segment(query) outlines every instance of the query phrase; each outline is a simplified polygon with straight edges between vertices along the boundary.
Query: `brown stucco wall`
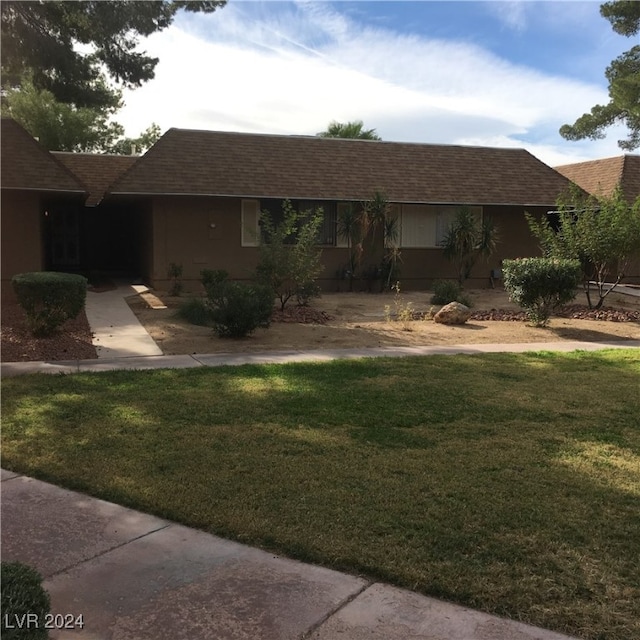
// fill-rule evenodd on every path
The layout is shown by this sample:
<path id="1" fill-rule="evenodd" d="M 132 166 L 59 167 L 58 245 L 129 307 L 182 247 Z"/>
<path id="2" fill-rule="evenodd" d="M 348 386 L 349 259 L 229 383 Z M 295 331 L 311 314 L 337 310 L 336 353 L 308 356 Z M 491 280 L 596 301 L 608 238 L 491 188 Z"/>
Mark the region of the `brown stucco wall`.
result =
<path id="1" fill-rule="evenodd" d="M 183 283 L 186 291 L 198 290 L 200 283 L 200 272 L 204 269 L 226 269 L 233 279 L 249 279 L 257 261 L 257 248 L 241 247 L 240 236 L 241 228 L 240 199 L 196 197 L 159 197 L 153 199 L 151 216 L 152 224 L 153 252 L 150 279 L 153 286 L 159 289 L 166 289 L 169 283 L 168 270 L 171 262 L 183 265 Z"/>
<path id="2" fill-rule="evenodd" d="M 252 278 L 260 254 L 256 247 L 241 247 L 241 199 L 206 197 L 157 197 L 152 200 L 148 235 L 153 238 L 153 248 L 146 250 L 151 265 L 147 280 L 154 288 L 165 289 L 169 287 L 168 270 L 171 262 L 183 265 L 183 284 L 186 291 L 197 291 L 200 287 L 200 273 L 202 269 L 227 269 L 232 279 L 245 280 Z M 523 207 L 509 207 L 484 207 L 485 216 L 491 216 L 498 227 L 502 238 L 495 255 L 477 262 L 467 287 L 490 287 L 490 271 L 499 268 L 502 258 L 539 255 L 539 250 L 527 226 Z M 444 258 L 442 249 L 401 249 L 400 281 L 405 290 L 429 288 L 435 279 L 456 278 L 454 265 Z M 323 249 L 324 270 L 320 277 L 320 284 L 324 291 L 346 290 L 347 282 L 338 280 L 337 272 L 348 263 L 348 249 L 330 247 Z M 542 215 L 548 208 L 531 208 L 530 213 Z M 362 262 L 365 266 L 379 259 L 372 260 L 369 253 Z"/>
<path id="3" fill-rule="evenodd" d="M 3 298 L 12 297 L 11 278 L 18 273 L 43 270 L 44 261 L 42 242 L 42 227 L 40 199 L 39 194 L 32 192 L 3 190 L 1 197 L 1 256 L 2 288 L 1 293 Z"/>

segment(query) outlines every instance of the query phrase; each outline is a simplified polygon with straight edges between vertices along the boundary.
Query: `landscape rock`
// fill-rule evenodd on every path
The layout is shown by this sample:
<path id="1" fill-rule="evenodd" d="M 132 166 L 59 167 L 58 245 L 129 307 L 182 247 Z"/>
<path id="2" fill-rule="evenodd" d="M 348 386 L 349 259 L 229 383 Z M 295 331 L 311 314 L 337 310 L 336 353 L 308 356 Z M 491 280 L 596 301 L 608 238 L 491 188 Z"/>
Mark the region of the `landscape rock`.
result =
<path id="1" fill-rule="evenodd" d="M 470 309 L 466 306 L 458 302 L 451 302 L 443 307 L 434 316 L 434 322 L 451 325 L 460 325 L 466 323 L 471 315 Z"/>

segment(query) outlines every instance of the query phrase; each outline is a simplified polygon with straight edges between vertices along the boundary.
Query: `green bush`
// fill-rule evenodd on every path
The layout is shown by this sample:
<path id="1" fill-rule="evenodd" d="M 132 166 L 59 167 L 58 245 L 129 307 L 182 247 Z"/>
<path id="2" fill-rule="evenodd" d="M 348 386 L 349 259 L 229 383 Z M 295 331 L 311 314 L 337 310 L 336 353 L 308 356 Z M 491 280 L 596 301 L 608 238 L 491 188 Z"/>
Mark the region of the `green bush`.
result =
<path id="1" fill-rule="evenodd" d="M 42 579 L 38 572 L 26 565 L 19 563 L 1 562 L 1 598 L 2 620 L 0 628 L 2 640 L 39 640 L 48 638 L 48 631 L 44 628 L 45 616 L 50 613 L 50 601 L 49 596 L 42 586 Z M 17 628 L 19 621 L 23 621 L 23 628 Z M 34 620 L 37 620 L 38 628 L 35 628 Z M 26 618 L 29 613 L 32 617 Z"/>
<path id="2" fill-rule="evenodd" d="M 554 310 L 575 298 L 577 288 L 581 280 L 582 271 L 579 260 L 547 258 L 523 258 L 514 260 L 504 260 L 503 267 L 504 287 L 510 295 L 510 299 L 524 309 L 532 323 L 536 326 L 546 326 Z"/>
<path id="3" fill-rule="evenodd" d="M 183 288 L 182 278 L 183 274 L 183 264 L 171 262 L 169 266 L 168 271 L 168 276 L 171 280 L 171 286 L 168 292 L 169 295 L 177 297 L 181 295 Z"/>
<path id="4" fill-rule="evenodd" d="M 207 306 L 210 310 L 212 325 L 217 335 L 221 337 L 241 338 L 251 333 L 258 327 L 267 328 L 270 324 L 273 311 L 274 293 L 269 287 L 259 284 L 248 284 L 229 281 L 227 273 L 221 270 L 207 272 L 203 279 L 207 293 Z"/>
<path id="5" fill-rule="evenodd" d="M 431 304 L 438 305 L 445 305 L 455 301 L 463 304 L 468 307 L 471 307 L 471 302 L 462 292 L 462 288 L 456 281 L 450 280 L 440 280 L 434 282 L 433 288 L 434 290 L 434 294 L 431 299 Z"/>
<path id="6" fill-rule="evenodd" d="M 216 270 L 209 269 L 205 269 L 201 271 L 201 281 L 206 291 L 208 291 L 210 286 L 214 286 L 228 280 L 229 275 L 227 271 L 222 269 Z"/>
<path id="7" fill-rule="evenodd" d="M 295 296 L 299 305 L 307 305 L 312 298 L 320 296 L 320 289 L 316 281 L 323 268 L 320 260 L 322 251 L 317 248 L 318 235 L 323 222 L 323 209 L 318 207 L 314 210 L 299 211 L 286 199 L 283 203 L 283 219 L 276 223 L 268 211 L 262 213 L 260 223 L 264 234 L 260 247 L 260 259 L 256 269 L 256 277 L 259 283 L 270 288 L 279 300 L 282 311 L 290 299 Z"/>
<path id="8" fill-rule="evenodd" d="M 12 285 L 19 304 L 25 311 L 29 328 L 35 336 L 46 336 L 51 334 L 69 319 L 75 318 L 83 309 L 86 301 L 87 279 L 81 275 L 53 272 L 34 272 L 15 275 L 12 279 Z"/>
<path id="9" fill-rule="evenodd" d="M 212 326 L 213 321 L 211 311 L 207 303 L 207 301 L 201 298 L 191 298 L 180 305 L 176 315 L 192 324 L 199 326 Z"/>

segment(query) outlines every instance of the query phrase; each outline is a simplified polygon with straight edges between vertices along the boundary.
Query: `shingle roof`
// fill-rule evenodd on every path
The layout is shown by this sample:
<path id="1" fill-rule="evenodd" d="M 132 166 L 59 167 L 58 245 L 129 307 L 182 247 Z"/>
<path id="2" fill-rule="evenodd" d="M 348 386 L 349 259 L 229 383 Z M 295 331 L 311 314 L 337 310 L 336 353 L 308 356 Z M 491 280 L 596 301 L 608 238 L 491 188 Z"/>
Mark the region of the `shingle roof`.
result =
<path id="1" fill-rule="evenodd" d="M 86 185 L 89 191 L 89 196 L 85 204 L 89 206 L 94 206 L 100 203 L 109 187 L 133 165 L 138 158 L 137 156 L 60 152 L 52 152 L 53 156 Z"/>
<path id="2" fill-rule="evenodd" d="M 591 194 L 598 196 L 611 194 L 616 187 L 620 185 L 627 199 L 634 200 L 640 195 L 640 155 L 623 155 L 614 157 L 559 166 L 556 170 Z"/>
<path id="3" fill-rule="evenodd" d="M 568 187 L 568 180 L 524 150 L 352 140 L 297 136 L 286 136 L 170 129 L 112 188 L 112 193 L 187 194 L 285 198 L 362 200 L 370 197 L 375 190 L 382 190 L 391 201 L 404 202 L 545 205 L 554 204 L 558 195 Z"/>
<path id="4" fill-rule="evenodd" d="M 1 122 L 1 185 L 3 189 L 18 189 L 35 191 L 83 193 L 87 191 L 84 185 L 43 147 L 22 127 L 14 119 L 2 117 Z"/>

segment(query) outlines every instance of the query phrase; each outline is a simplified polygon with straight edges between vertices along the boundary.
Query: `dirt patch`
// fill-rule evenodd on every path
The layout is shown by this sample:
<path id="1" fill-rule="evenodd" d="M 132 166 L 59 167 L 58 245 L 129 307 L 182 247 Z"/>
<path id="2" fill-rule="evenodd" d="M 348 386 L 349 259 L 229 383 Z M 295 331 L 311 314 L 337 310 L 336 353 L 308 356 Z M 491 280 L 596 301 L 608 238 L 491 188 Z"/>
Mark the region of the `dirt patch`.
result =
<path id="1" fill-rule="evenodd" d="M 167 309 L 151 309 L 138 297 L 132 297 L 128 301 L 135 314 L 166 355 L 343 348 L 494 343 L 520 343 L 571 340 L 596 341 L 640 339 L 640 298 L 611 294 L 608 299 L 609 313 L 598 319 L 587 318 L 585 306 L 575 305 L 572 311 L 582 317 L 554 317 L 547 328 L 530 327 L 502 289 L 467 291 L 473 305 L 474 317 L 462 327 L 441 325 L 427 319 L 409 322 L 389 321 L 385 306 L 392 316 L 398 311 L 397 303 L 404 306 L 411 302 L 413 311 L 428 317 L 439 308 L 429 304 L 431 294 L 427 292 L 404 292 L 398 301 L 393 294 L 345 293 L 329 293 L 314 301 L 309 309 L 294 311 L 272 323 L 269 329 L 260 329 L 250 336 L 239 340 L 217 338 L 210 328 L 192 325 L 176 316 L 176 309 L 187 299 L 171 297 L 159 292 L 153 292 L 167 305 Z"/>
<path id="2" fill-rule="evenodd" d="M 52 336 L 44 338 L 36 338 L 31 335 L 27 327 L 24 312 L 18 304 L 13 302 L 7 302 L 2 304 L 1 324 L 2 328 L 0 344 L 1 348 L 1 361 L 6 362 L 92 359 L 97 357 L 95 348 L 92 344 L 92 334 L 84 311 L 74 319 L 67 321 L 59 331 Z"/>
<path id="3" fill-rule="evenodd" d="M 476 290 L 467 293 L 473 304 L 473 318 L 464 326 L 445 326 L 425 319 L 405 323 L 387 320 L 386 306 L 392 316 L 398 312 L 396 301 L 401 305 L 411 304 L 416 314 L 428 317 L 439 308 L 429 304 L 430 292 L 404 292 L 398 302 L 393 294 L 343 293 L 325 294 L 308 308 L 289 307 L 286 314 L 276 313 L 270 328 L 257 330 L 253 335 L 240 340 L 220 339 L 208 327 L 198 327 L 176 317 L 176 310 L 187 298 L 170 297 L 160 291 L 153 294 L 167 305 L 167 309 L 151 309 L 139 295 L 127 300 L 138 318 L 166 355 L 343 348 L 496 343 L 519 343 L 570 340 L 597 341 L 640 339 L 640 297 L 612 294 L 608 299 L 608 308 L 597 313 L 590 312 L 582 305 L 567 307 L 567 317 L 554 317 L 547 329 L 529 327 L 517 306 L 510 303 L 504 290 Z M 61 331 L 49 338 L 33 338 L 27 329 L 23 311 L 16 303 L 7 302 L 2 305 L 1 358 L 3 362 L 91 359 L 97 358 L 90 328 L 84 313 L 66 323 Z"/>

